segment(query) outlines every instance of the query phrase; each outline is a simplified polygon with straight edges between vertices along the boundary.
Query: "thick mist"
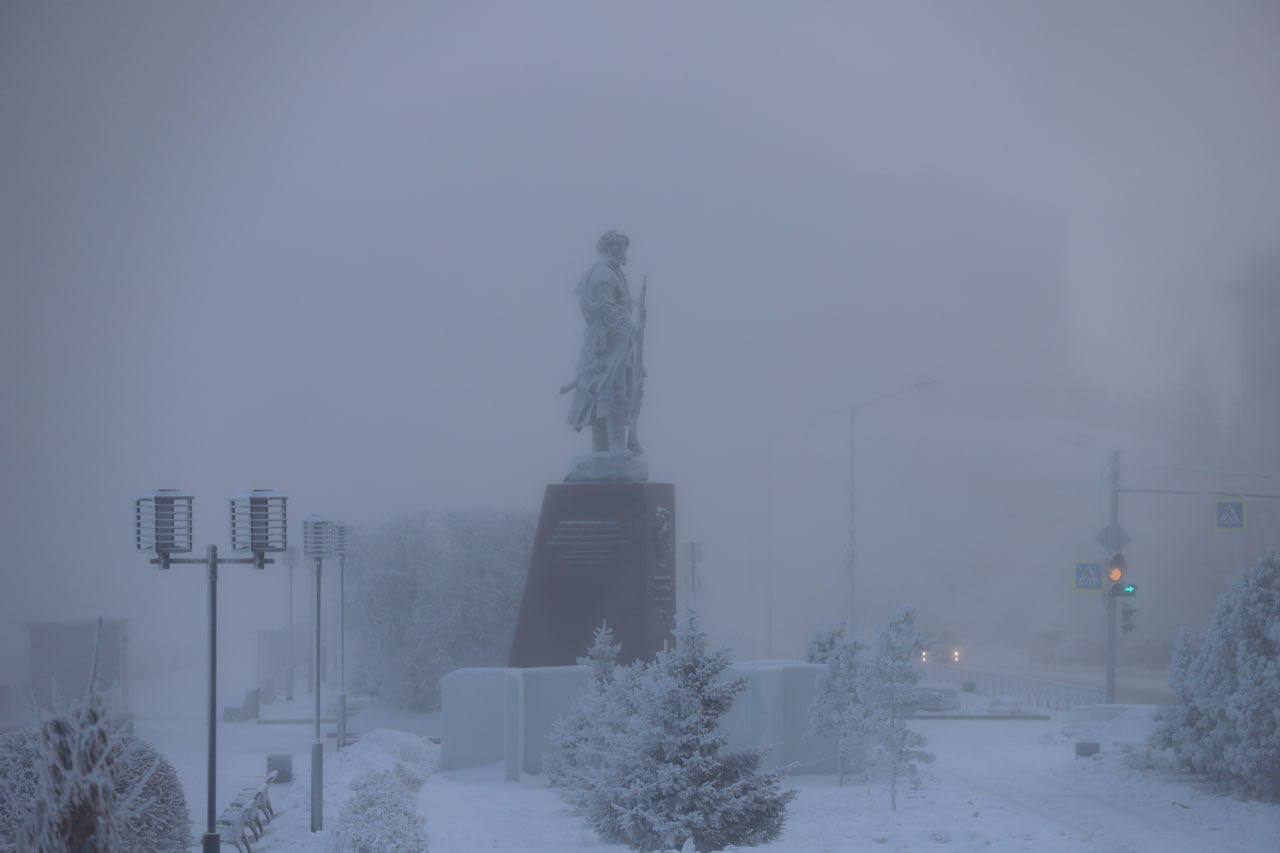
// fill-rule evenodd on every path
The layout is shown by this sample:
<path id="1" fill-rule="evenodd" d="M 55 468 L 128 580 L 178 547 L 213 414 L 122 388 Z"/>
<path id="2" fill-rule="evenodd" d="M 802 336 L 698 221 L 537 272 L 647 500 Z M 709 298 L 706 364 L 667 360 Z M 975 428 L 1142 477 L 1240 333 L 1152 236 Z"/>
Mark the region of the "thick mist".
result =
<path id="1" fill-rule="evenodd" d="M 133 495 L 173 485 L 196 494 L 196 545 L 227 542 L 226 496 L 249 487 L 274 487 L 289 495 L 292 518 L 321 511 L 363 526 L 434 508 L 492 506 L 530 511 L 588 440 L 566 428 L 564 397 L 581 331 L 572 289 L 606 227 L 631 234 L 631 278 L 649 277 L 649 383 L 641 422 L 654 479 L 676 483 L 679 539 L 706 543 L 699 603 L 710 633 L 745 657 L 799 656 L 812 629 L 845 615 L 848 420 L 819 416 L 928 377 L 938 386 L 870 408 L 857 421 L 859 633 L 900 604 L 916 604 L 922 623 L 1017 647 L 1046 627 L 1093 631 L 1101 614 L 1070 588 L 1073 561 L 1099 557 L 1109 451 L 1124 450 L 1126 483 L 1276 492 L 1256 424 L 1276 413 L 1249 407 L 1252 355 L 1241 341 L 1240 281 L 1273 280 L 1280 220 L 1279 9 L 1270 3 L 1132 3 L 1124 4 L 540 4 L 0 5 L 0 540 L 4 544 L 0 682 L 25 678 L 25 621 L 99 616 L 130 619 L 139 669 L 195 660 L 203 650 L 203 578 L 197 569 L 161 576 L 131 549 Z M 1254 501 L 1245 534 L 1218 537 L 1205 502 L 1132 497 L 1121 508 L 1144 593 L 1141 632 L 1158 639 L 1205 617 L 1230 576 L 1275 544 L 1280 507 Z M 254 636 L 283 606 L 284 572 L 226 571 L 226 657 L 251 667 Z"/>

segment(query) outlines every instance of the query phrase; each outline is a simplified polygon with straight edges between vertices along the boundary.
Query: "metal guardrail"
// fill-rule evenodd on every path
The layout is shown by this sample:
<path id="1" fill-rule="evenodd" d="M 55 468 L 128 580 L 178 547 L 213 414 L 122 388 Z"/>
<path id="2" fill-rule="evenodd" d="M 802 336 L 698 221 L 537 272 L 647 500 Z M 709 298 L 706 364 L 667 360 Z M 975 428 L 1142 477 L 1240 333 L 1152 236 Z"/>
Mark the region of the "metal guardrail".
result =
<path id="1" fill-rule="evenodd" d="M 942 664 L 929 663 L 926 667 L 926 681 L 961 686 L 966 682 L 972 682 L 978 695 L 1015 698 L 1027 705 L 1052 710 L 1069 710 L 1080 705 L 1101 704 L 1104 700 L 1103 688 L 1083 686 L 1023 675 L 985 672 Z"/>

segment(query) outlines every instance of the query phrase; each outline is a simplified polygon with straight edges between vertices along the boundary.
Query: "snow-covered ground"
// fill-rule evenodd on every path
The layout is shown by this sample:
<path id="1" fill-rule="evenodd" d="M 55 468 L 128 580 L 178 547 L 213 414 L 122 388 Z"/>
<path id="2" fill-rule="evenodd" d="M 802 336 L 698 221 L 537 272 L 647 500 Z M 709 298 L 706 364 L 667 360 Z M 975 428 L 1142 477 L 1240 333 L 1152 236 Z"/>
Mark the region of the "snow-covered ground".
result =
<path id="1" fill-rule="evenodd" d="M 788 783 L 798 791 L 783 837 L 760 851 L 938 850 L 1037 851 L 1273 851 L 1280 847 L 1280 806 L 1235 801 L 1180 776 L 1146 753 L 1144 741 L 1152 726 L 1152 708 L 1139 706 L 1106 723 L 1073 724 L 1060 717 L 1050 721 L 980 721 L 934 720 L 916 722 L 936 757 L 923 787 L 900 796 L 898 812 L 890 812 L 882 784 L 837 786 L 831 776 L 795 776 Z M 500 765 L 453 772 L 434 772 L 416 795 L 433 853 L 484 851 L 612 851 L 626 848 L 602 843 L 539 777 L 505 783 Z M 282 812 L 255 851 L 326 851 L 329 833 L 309 833 L 305 777 L 277 798 Z M 356 772 L 394 759 L 374 737 L 327 761 L 326 814 L 330 830 Z M 1075 759 L 1073 745 L 1079 739 L 1099 739 L 1103 751 L 1095 758 Z"/>

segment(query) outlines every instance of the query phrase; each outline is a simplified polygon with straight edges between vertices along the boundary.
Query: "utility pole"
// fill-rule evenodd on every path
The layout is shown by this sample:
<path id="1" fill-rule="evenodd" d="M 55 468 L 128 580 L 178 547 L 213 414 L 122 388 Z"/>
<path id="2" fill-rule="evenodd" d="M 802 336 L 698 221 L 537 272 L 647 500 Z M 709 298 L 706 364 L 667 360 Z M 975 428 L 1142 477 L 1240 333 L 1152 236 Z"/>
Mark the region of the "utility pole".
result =
<path id="1" fill-rule="evenodd" d="M 1105 702 L 1112 705 L 1115 701 L 1115 688 L 1118 639 L 1116 622 L 1117 600 L 1114 582 L 1107 587 L 1105 599 L 1107 644 L 1105 654 Z M 1120 451 L 1112 452 L 1110 474 L 1109 530 L 1120 530 L 1119 519 L 1120 473 Z"/>

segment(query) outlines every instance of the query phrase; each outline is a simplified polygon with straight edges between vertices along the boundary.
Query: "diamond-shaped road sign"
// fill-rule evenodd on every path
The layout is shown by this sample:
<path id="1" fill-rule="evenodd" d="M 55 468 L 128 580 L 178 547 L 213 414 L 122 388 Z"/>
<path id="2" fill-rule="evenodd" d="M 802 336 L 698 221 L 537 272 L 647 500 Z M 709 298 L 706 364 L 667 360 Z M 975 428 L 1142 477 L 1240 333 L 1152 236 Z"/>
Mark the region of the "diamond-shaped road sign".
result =
<path id="1" fill-rule="evenodd" d="M 1131 539 L 1119 524 L 1111 523 L 1098 534 L 1098 541 L 1106 552 L 1115 553 L 1122 551 Z"/>
<path id="2" fill-rule="evenodd" d="M 1217 500 L 1216 519 L 1216 528 L 1227 530 L 1241 530 L 1245 528 L 1246 522 L 1246 515 L 1245 502 L 1241 499 Z"/>
<path id="3" fill-rule="evenodd" d="M 1102 587 L 1103 567 L 1101 563 L 1095 562 L 1076 562 L 1075 567 L 1075 589 L 1079 591 L 1101 591 Z"/>

